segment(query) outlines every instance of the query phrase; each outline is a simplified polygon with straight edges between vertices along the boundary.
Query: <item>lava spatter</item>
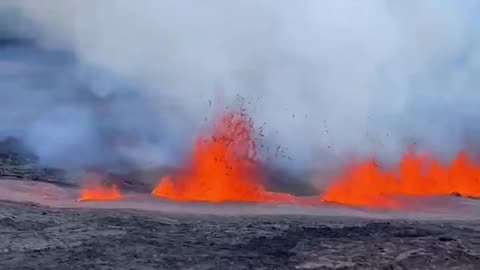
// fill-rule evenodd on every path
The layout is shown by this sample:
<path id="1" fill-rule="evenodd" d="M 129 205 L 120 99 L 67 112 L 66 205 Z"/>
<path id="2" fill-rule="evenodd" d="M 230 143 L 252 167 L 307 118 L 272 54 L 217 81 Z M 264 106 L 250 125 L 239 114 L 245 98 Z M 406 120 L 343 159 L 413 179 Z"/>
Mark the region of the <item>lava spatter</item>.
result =
<path id="1" fill-rule="evenodd" d="M 122 195 L 117 185 L 104 183 L 103 181 L 96 176 L 90 175 L 83 180 L 80 188 L 80 192 L 79 201 L 98 201 L 117 200 L 121 199 Z"/>
<path id="2" fill-rule="evenodd" d="M 256 147 L 254 138 L 252 120 L 243 112 L 241 113 L 226 113 L 217 118 L 206 134 L 199 135 L 193 147 L 191 155 L 184 166 L 182 171 L 174 175 L 164 177 L 152 192 L 153 196 L 179 201 L 197 201 L 220 202 L 232 201 L 243 202 L 287 202 L 293 199 L 291 195 L 284 193 L 276 193 L 268 192 L 261 183 L 261 176 L 256 159 Z"/>
<path id="3" fill-rule="evenodd" d="M 417 154 L 411 147 L 402 157 L 395 167 L 383 169 L 378 167 L 374 159 L 364 161 L 349 167 L 331 183 L 322 196 L 322 201 L 361 206 L 391 208 L 400 206 L 395 197 L 402 196 L 428 196 L 457 194 L 468 197 L 480 197 L 480 165 L 473 162 L 466 152 L 462 151 L 449 163 L 442 164 L 434 156 Z"/>

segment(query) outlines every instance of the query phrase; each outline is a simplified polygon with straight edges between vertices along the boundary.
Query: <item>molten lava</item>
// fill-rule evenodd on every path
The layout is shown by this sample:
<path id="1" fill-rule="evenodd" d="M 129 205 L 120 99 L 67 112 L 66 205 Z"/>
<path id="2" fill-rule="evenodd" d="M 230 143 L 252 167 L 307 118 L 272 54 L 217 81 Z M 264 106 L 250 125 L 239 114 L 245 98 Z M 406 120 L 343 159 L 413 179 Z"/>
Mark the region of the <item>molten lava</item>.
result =
<path id="1" fill-rule="evenodd" d="M 401 196 L 425 196 L 459 194 L 463 196 L 480 197 L 480 165 L 474 163 L 465 152 L 460 152 L 450 163 L 442 164 L 435 158 L 427 155 L 418 155 L 411 149 L 405 153 L 396 167 L 389 169 L 382 169 L 377 166 L 375 160 L 369 160 L 351 167 L 330 185 L 322 197 L 322 201 L 362 206 L 377 207 L 385 207 L 389 208 L 398 206 L 399 202 L 394 198 Z"/>
<path id="2" fill-rule="evenodd" d="M 252 131 L 252 124 L 245 114 L 227 113 L 215 121 L 209 132 L 208 138 L 200 135 L 193 148 L 193 152 L 183 171 L 176 175 L 164 177 L 152 193 L 155 196 L 178 201 L 198 201 L 219 202 L 232 201 L 255 202 L 290 202 L 293 197 L 288 194 L 267 192 L 260 182 L 260 176 L 256 160 L 256 151 Z"/>
<path id="3" fill-rule="evenodd" d="M 96 180 L 91 180 L 83 182 L 80 191 L 80 196 L 79 201 L 90 201 L 94 200 L 97 201 L 114 200 L 118 200 L 122 198 L 122 196 L 117 185 L 113 184 L 110 185 L 104 184 L 100 181 Z"/>

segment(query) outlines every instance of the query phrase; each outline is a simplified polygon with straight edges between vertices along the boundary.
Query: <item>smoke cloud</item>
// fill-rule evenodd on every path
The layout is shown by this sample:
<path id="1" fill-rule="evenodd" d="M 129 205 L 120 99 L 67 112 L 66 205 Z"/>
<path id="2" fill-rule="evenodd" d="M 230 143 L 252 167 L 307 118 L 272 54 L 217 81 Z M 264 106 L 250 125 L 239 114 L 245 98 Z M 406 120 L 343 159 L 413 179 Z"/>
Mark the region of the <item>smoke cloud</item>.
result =
<path id="1" fill-rule="evenodd" d="M 18 0 L 0 6 L 9 19 L 0 19 L 3 33 L 35 41 L 35 49 L 11 48 L 9 52 L 0 49 L 0 99 L 9 101 L 1 108 L 2 134 L 21 133 L 45 160 L 72 162 L 126 160 L 142 165 L 174 162 L 181 157 L 205 119 L 213 116 L 215 104 L 230 105 L 241 95 L 257 124 L 264 126 L 265 142 L 273 149 L 280 144 L 291 159 L 277 159 L 275 164 L 292 168 L 331 166 L 344 157 L 375 154 L 386 160 L 396 158 L 413 142 L 448 159 L 459 148 L 474 147 L 480 131 L 476 126 L 480 113 L 476 106 L 480 101 L 480 80 L 480 22 L 476 16 L 480 10 L 478 1 L 431 0 L 394 2 L 383 0 L 351 1 L 300 1 L 272 0 L 260 1 L 184 0 L 145 1 L 109 0 L 92 1 Z"/>

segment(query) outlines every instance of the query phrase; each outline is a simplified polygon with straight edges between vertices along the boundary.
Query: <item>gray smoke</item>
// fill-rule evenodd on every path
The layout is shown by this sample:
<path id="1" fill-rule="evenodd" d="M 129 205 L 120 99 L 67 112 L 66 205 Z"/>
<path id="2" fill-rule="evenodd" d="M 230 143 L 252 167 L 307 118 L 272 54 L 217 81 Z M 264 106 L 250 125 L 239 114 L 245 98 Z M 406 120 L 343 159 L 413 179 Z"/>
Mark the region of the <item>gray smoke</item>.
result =
<path id="1" fill-rule="evenodd" d="M 343 157 L 375 154 L 387 160 L 396 158 L 413 142 L 448 159 L 460 148 L 474 147 L 480 130 L 476 126 L 480 113 L 476 106 L 480 101 L 480 78 L 480 21 L 476 16 L 480 10 L 480 2 L 472 0 L 387 1 L 383 0 L 349 1 L 315 1 L 257 0 L 234 1 L 215 0 L 155 1 L 103 0 L 95 1 L 17 0 L 0 5 L 12 18 L 3 31 L 34 40 L 41 49 L 25 63 L 11 62 L 18 74 L 14 79 L 1 78 L 2 89 L 0 98 L 9 100 L 8 105 L 2 107 L 2 133 L 21 132 L 45 159 L 54 160 L 110 160 L 121 157 L 140 164 L 171 162 L 181 156 L 206 117 L 211 118 L 214 111 L 208 104 L 231 104 L 240 94 L 257 123 L 264 126 L 265 142 L 273 149 L 280 144 L 292 159 L 275 160 L 278 165 L 316 167 L 329 166 Z M 114 143 L 115 134 L 131 134 L 131 140 Z M 107 130 L 111 136 L 99 136 L 99 130 Z M 0 60 L 0 73 L 8 73 L 1 68 L 8 60 Z M 26 73 L 34 77 L 26 81 Z M 7 59 L 12 52 L 0 57 Z"/>

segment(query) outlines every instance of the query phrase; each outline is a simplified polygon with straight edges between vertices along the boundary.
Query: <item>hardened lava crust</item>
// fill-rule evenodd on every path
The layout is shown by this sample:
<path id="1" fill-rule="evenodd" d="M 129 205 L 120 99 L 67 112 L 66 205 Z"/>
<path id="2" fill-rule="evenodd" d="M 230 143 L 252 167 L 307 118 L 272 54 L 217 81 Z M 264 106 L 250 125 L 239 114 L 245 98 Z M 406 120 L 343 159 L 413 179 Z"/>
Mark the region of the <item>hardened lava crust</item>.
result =
<path id="1" fill-rule="evenodd" d="M 55 208 L 28 203 L 0 202 L 0 269 L 193 269 L 360 269 L 480 269 L 480 220 L 449 221 L 379 220 L 349 217 L 335 217 L 304 215 L 210 215 L 180 214 L 119 209 Z"/>
<path id="2" fill-rule="evenodd" d="M 42 269 L 49 270 L 90 269 L 94 270 L 151 269 L 229 270 L 314 269 L 480 269 L 480 201 L 454 197 L 430 201 L 426 210 L 435 210 L 433 215 L 419 212 L 387 212 L 322 205 L 310 207 L 284 205 L 175 203 L 148 196 L 144 191 L 149 189 L 148 178 L 156 179 L 163 171 L 144 176 L 146 181 L 120 182 L 121 189 L 138 193 L 126 193 L 124 200 L 109 202 L 78 202 L 77 176 L 68 174 L 60 170 L 42 168 L 36 164 L 34 158 L 11 151 L 0 142 L 0 201 L 0 241 L 0 269 Z M 273 187 L 283 189 L 282 185 L 275 183 Z M 137 183 L 147 183 L 144 188 Z M 136 174 L 132 179 L 141 178 Z"/>

